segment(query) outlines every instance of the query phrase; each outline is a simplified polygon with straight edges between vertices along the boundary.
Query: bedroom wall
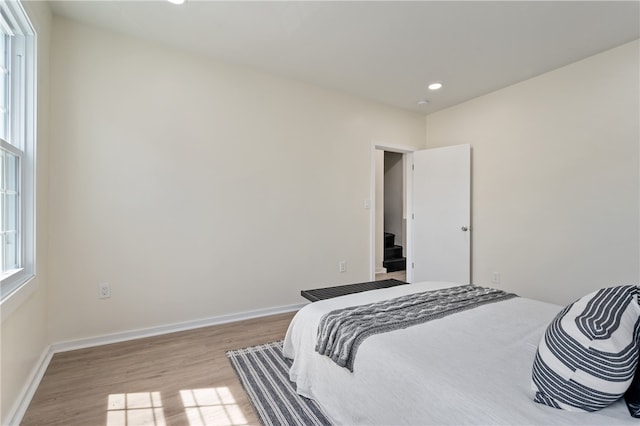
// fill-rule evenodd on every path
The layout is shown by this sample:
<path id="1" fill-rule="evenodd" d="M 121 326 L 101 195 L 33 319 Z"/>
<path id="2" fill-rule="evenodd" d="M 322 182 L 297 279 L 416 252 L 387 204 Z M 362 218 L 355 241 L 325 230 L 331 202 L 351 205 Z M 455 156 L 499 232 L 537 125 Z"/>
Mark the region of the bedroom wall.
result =
<path id="1" fill-rule="evenodd" d="M 534 298 L 564 304 L 598 288 L 621 284 L 640 284 L 639 197 L 639 116 L 639 42 L 635 41 L 521 83 L 428 116 L 426 133 L 428 148 L 467 143 L 472 144 L 472 163 L 473 281 L 477 284 L 501 287 Z M 500 272 L 501 284 L 493 285 L 491 281 L 492 272 Z"/>
<path id="2" fill-rule="evenodd" d="M 49 333 L 53 343 L 304 302 L 299 290 L 368 280 L 369 274 L 369 211 L 363 206 L 370 193 L 371 144 L 381 142 L 423 147 L 425 117 L 345 95 L 94 28 L 56 17 L 54 21 L 52 53 L 52 116 L 50 168 L 50 252 Z M 98 283 L 109 282 L 113 290 L 111 299 L 98 300 Z M 338 261 L 347 260 L 347 273 L 338 273 Z"/>
<path id="3" fill-rule="evenodd" d="M 405 248 L 403 229 L 403 194 L 404 190 L 403 181 L 404 177 L 403 162 L 403 154 L 392 152 L 385 152 L 385 162 L 384 166 L 385 172 L 384 177 L 385 193 L 384 202 L 385 206 L 384 217 L 384 231 L 395 234 L 395 244 Z"/>
<path id="4" fill-rule="evenodd" d="M 41 2 L 27 2 L 23 5 L 37 33 L 38 65 L 36 175 L 36 278 L 3 303 L 1 309 L 2 317 L 0 325 L 0 424 L 5 425 L 12 424 L 12 418 L 20 408 L 21 398 L 46 353 L 48 346 L 46 322 L 47 262 L 47 203 L 48 171 L 47 160 L 48 154 L 49 92 L 49 50 L 51 26 L 51 14 L 48 6 Z"/>

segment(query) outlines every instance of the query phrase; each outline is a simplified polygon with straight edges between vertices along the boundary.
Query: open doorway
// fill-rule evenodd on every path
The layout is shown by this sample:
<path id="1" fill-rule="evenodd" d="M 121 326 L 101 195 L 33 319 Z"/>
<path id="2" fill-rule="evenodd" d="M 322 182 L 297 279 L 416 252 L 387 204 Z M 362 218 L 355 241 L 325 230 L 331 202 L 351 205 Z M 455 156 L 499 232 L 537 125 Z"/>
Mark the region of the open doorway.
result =
<path id="1" fill-rule="evenodd" d="M 374 272 L 375 280 L 383 280 L 392 278 L 407 282 L 407 257 L 409 240 L 407 229 L 407 214 L 408 210 L 407 201 L 407 174 L 408 152 L 399 152 L 376 146 L 374 154 L 375 158 L 375 189 L 374 194 L 375 216 L 374 245 L 375 249 Z"/>
<path id="2" fill-rule="evenodd" d="M 371 163 L 371 194 L 372 206 L 370 219 L 370 280 L 392 278 L 381 274 L 388 273 L 384 267 L 385 197 L 385 151 L 402 155 L 402 190 L 393 189 L 395 196 L 399 191 L 403 198 L 401 235 L 400 239 L 406 263 L 406 282 L 427 281 L 447 281 L 467 284 L 471 282 L 471 145 L 467 144 L 421 150 L 374 144 L 372 148 Z"/>

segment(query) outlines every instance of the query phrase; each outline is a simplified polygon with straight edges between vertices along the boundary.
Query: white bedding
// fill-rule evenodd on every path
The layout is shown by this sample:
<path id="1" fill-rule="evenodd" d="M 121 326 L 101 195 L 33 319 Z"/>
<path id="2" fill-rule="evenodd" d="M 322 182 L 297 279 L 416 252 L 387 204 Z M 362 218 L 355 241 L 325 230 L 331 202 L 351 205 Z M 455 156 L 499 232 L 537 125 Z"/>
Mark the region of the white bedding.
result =
<path id="1" fill-rule="evenodd" d="M 531 387 L 531 369 L 537 345 L 548 324 L 560 310 L 559 306 L 522 298 L 517 298 L 486 305 L 401 330 L 375 335 L 366 339 L 358 349 L 352 373 L 315 352 L 317 326 L 323 314 L 339 308 L 364 304 L 396 297 L 406 294 L 459 285 L 451 283 L 418 283 L 361 293 L 315 302 L 302 308 L 292 320 L 284 340 L 284 355 L 294 360 L 289 376 L 297 385 L 298 393 L 318 402 L 336 424 L 351 425 L 504 424 L 533 425 L 556 424 L 639 424 L 630 415 L 622 399 L 604 410 L 593 413 L 579 413 L 567 412 L 534 403 Z"/>

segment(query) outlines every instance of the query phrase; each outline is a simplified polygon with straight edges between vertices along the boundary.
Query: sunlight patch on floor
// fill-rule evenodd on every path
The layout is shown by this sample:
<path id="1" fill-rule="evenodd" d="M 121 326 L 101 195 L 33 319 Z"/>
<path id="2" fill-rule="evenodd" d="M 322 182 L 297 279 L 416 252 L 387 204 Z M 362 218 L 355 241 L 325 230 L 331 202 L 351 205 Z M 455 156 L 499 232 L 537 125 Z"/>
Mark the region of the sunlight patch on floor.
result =
<path id="1" fill-rule="evenodd" d="M 211 388 L 181 390 L 180 393 L 188 421 L 190 426 L 231 426 L 248 425 L 247 421 L 232 395 L 228 387 L 217 387 Z"/>
<path id="2" fill-rule="evenodd" d="M 160 392 L 141 392 L 139 393 L 132 393 L 112 394 L 108 397 L 107 420 L 107 426 L 166 426 L 162 405 Z"/>

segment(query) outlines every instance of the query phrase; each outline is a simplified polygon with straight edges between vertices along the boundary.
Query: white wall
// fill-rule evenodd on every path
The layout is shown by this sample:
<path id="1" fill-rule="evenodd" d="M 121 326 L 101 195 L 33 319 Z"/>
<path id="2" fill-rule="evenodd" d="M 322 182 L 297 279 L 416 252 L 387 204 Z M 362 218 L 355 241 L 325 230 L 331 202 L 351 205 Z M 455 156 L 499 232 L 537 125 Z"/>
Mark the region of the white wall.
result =
<path id="1" fill-rule="evenodd" d="M 36 200 L 36 278 L 16 294 L 3 304 L 0 338 L 0 422 L 4 425 L 10 424 L 11 419 L 20 408 L 21 398 L 39 366 L 48 346 L 46 323 L 47 308 L 46 304 L 47 276 L 46 264 L 47 248 L 46 240 L 47 230 L 47 188 L 48 176 L 47 163 L 48 151 L 49 63 L 49 49 L 51 26 L 51 14 L 47 5 L 39 2 L 28 2 L 23 5 L 37 33 L 38 63 L 37 123 Z"/>
<path id="2" fill-rule="evenodd" d="M 384 178 L 385 194 L 384 201 L 385 206 L 384 217 L 384 231 L 395 234 L 395 244 L 405 247 L 403 228 L 404 186 L 403 154 L 394 152 L 385 152 L 385 156 L 384 167 L 385 171 Z"/>
<path id="3" fill-rule="evenodd" d="M 472 144 L 473 280 L 478 285 L 491 285 L 491 272 L 500 272 L 502 281 L 499 286 L 527 296 L 563 304 L 597 288 L 614 285 L 640 283 L 639 189 L 639 45 L 636 41 L 427 117 L 427 147 L 468 143 Z"/>
<path id="4" fill-rule="evenodd" d="M 49 329 L 51 340 L 56 342 L 303 302 L 299 294 L 302 289 L 369 280 L 370 211 L 363 208 L 365 199 L 370 198 L 371 144 L 380 140 L 422 148 L 424 144 L 424 117 L 323 89 L 253 71 L 55 18 L 52 57 L 52 117 L 50 165 L 50 254 Z M 99 282 L 111 282 L 112 297 L 103 301 L 96 297 Z M 347 273 L 338 273 L 338 261 L 347 260 Z"/>

